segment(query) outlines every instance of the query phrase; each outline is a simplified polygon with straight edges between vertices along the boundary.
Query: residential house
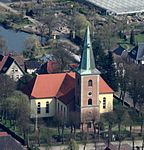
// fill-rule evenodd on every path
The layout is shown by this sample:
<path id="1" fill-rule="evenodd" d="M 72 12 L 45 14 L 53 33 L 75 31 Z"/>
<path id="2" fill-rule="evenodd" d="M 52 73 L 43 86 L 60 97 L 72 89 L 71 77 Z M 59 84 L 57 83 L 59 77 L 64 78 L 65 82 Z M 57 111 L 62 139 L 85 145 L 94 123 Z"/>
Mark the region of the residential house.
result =
<path id="1" fill-rule="evenodd" d="M 18 81 L 24 74 L 24 72 L 17 62 L 10 56 L 5 56 L 1 55 L 0 58 L 0 73 L 6 74 L 6 75 L 10 76 L 10 79 L 11 77 L 14 81 Z"/>
<path id="2" fill-rule="evenodd" d="M 118 47 L 113 50 L 113 54 L 114 53 L 117 55 L 121 56 L 125 50 L 125 48 L 123 48 L 123 47 L 119 45 Z"/>
<path id="3" fill-rule="evenodd" d="M 29 60 L 25 61 L 25 72 L 31 74 L 36 73 L 39 68 L 40 68 L 41 64 L 41 62 L 37 60 Z"/>
<path id="4" fill-rule="evenodd" d="M 25 94 L 29 95 L 30 99 L 31 107 L 31 118 L 38 117 L 52 117 L 59 116 L 68 120 L 70 112 L 78 112 L 80 120 L 80 122 L 87 123 L 91 124 L 91 117 L 95 115 L 98 119 L 100 114 L 107 112 L 113 111 L 113 91 L 103 79 L 100 74 L 100 71 L 96 69 L 95 64 L 90 37 L 90 32 L 88 26 L 85 38 L 84 47 L 79 67 L 77 69 L 75 72 L 57 73 L 53 74 L 37 75 L 23 90 Z M 90 124 L 89 128 L 92 126 Z"/>
<path id="5" fill-rule="evenodd" d="M 0 132 L 0 150 L 27 150 L 27 148 L 23 146 L 11 136 L 7 133 L 5 132 Z"/>
<path id="6" fill-rule="evenodd" d="M 135 46 L 129 53 L 130 58 L 133 59 L 137 64 L 141 63 L 139 64 L 144 64 L 144 43 L 137 43 L 139 44 Z"/>
<path id="7" fill-rule="evenodd" d="M 42 74 L 53 73 L 58 72 L 58 63 L 57 62 L 52 60 L 48 60 L 47 62 L 43 63 L 40 67 L 37 72 L 38 74 Z"/>

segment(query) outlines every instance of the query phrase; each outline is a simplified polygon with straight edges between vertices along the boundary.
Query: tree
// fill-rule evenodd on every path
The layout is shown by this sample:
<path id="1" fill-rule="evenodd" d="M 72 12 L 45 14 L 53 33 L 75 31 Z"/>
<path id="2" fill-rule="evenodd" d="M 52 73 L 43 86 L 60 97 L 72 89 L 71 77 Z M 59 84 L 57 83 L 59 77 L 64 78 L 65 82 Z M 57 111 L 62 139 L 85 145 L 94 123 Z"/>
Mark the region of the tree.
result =
<path id="1" fill-rule="evenodd" d="M 46 146 L 46 150 L 50 150 L 51 146 L 51 132 L 49 128 L 48 127 L 44 130 L 46 131 L 43 133 L 43 139 L 45 140 Z"/>
<path id="2" fill-rule="evenodd" d="M 57 113 L 54 118 L 54 122 L 57 127 L 58 131 L 58 137 L 59 139 L 58 140 L 62 142 L 63 145 L 64 141 L 64 131 L 66 123 L 67 120 L 66 120 L 65 116 L 61 113 Z"/>
<path id="3" fill-rule="evenodd" d="M 15 89 L 16 89 L 16 85 L 14 81 L 8 76 L 3 74 L 0 74 L 0 84 L 1 82 L 0 87 L 0 103 L 1 113 L 0 111 L 2 119 L 7 117 L 7 105 L 6 98 L 7 98 L 12 95 Z"/>
<path id="4" fill-rule="evenodd" d="M 0 35 L 0 53 L 3 53 L 1 54 L 6 55 L 7 53 L 6 40 L 2 37 Z"/>
<path id="5" fill-rule="evenodd" d="M 127 118 L 125 122 L 127 126 L 128 124 L 130 127 L 130 137 L 132 134 L 132 126 L 133 126 L 135 121 L 136 121 L 138 117 L 138 113 L 135 111 L 137 110 L 135 110 L 132 108 L 127 110 L 127 114 L 126 118 Z"/>
<path id="6" fill-rule="evenodd" d="M 56 42 L 56 47 L 53 48 L 50 53 L 52 54 L 54 59 L 57 63 L 58 64 L 57 66 L 57 70 L 56 68 L 57 72 L 61 72 L 68 69 L 68 65 L 71 61 L 72 60 L 74 59 L 69 55 L 71 55 L 67 48 L 66 46 L 65 48 L 65 44 L 67 43 L 58 42 L 57 44 Z"/>
<path id="7" fill-rule="evenodd" d="M 45 31 L 45 34 L 47 29 L 48 32 L 48 36 L 50 39 L 52 32 L 53 28 L 55 27 L 58 20 L 58 18 L 56 18 L 56 16 L 52 13 L 50 14 L 49 14 L 45 16 L 44 16 L 40 19 L 43 24 L 42 28 L 43 27 L 42 33 L 44 33 Z"/>
<path id="8" fill-rule="evenodd" d="M 132 98 L 134 107 L 138 106 L 138 107 L 140 106 L 141 107 L 143 103 L 144 91 L 143 93 L 144 87 L 143 88 L 144 82 L 142 74 L 144 73 L 142 69 L 141 71 L 138 67 L 139 66 L 133 66 L 135 65 L 131 66 L 130 67 L 128 71 L 129 73 L 129 78 L 128 91 L 131 98 Z"/>
<path id="9" fill-rule="evenodd" d="M 114 110 L 116 118 L 116 122 L 118 125 L 118 131 L 120 137 L 121 135 L 121 126 L 124 122 L 126 118 L 124 117 L 128 115 L 125 114 L 128 112 L 126 112 L 124 107 L 121 106 L 121 107 L 116 108 L 115 112 Z M 123 112 L 123 113 L 122 114 L 122 112 Z"/>
<path id="10" fill-rule="evenodd" d="M 83 39 L 85 31 L 85 30 L 88 25 L 91 26 L 90 22 L 88 20 L 84 15 L 77 13 L 78 14 L 73 14 L 75 15 L 71 18 L 70 23 L 70 25 L 72 30 L 75 31 L 76 35 L 77 36 L 81 38 L 82 39 Z"/>
<path id="11" fill-rule="evenodd" d="M 107 59 L 103 62 L 105 62 L 105 66 L 103 68 L 105 72 L 103 74 L 104 79 L 105 79 L 110 87 L 115 91 L 119 90 L 118 89 L 118 77 L 117 72 L 113 58 L 112 52 L 109 51 L 107 57 Z"/>
<path id="12" fill-rule="evenodd" d="M 102 44 L 102 48 L 105 50 L 109 50 L 113 47 L 116 46 L 116 45 L 118 41 L 116 39 L 118 38 L 114 38 L 117 36 L 117 31 L 118 33 L 117 29 L 117 25 L 113 23 L 112 19 L 109 18 L 107 23 L 105 23 L 101 29 L 97 32 L 97 36 L 99 37 Z"/>
<path id="13" fill-rule="evenodd" d="M 144 136 L 144 128 L 143 130 L 144 122 L 144 101 L 142 105 L 143 106 L 138 107 L 140 108 L 139 113 L 139 118 L 141 126 L 141 128 L 140 135 L 143 136 Z"/>
<path id="14" fill-rule="evenodd" d="M 21 130 L 22 134 L 23 132 L 23 136 L 25 140 L 26 142 L 27 140 L 27 135 L 29 131 L 29 126 L 30 110 L 30 105 L 28 97 L 26 95 L 19 91 L 15 91 L 12 96 L 8 98 L 8 99 L 11 105 L 12 103 L 13 105 L 13 112 L 11 112 L 16 120 L 17 124 Z"/>
<path id="15" fill-rule="evenodd" d="M 120 96 L 119 97 L 122 101 L 122 105 L 124 105 L 124 101 L 125 95 L 128 89 L 128 84 L 126 84 L 130 81 L 129 80 L 128 76 L 127 71 L 122 64 L 120 67 L 119 65 L 118 72 L 118 80 L 120 91 Z"/>
<path id="16" fill-rule="evenodd" d="M 108 148 L 109 147 L 110 142 L 112 139 L 112 128 L 115 122 L 116 121 L 114 112 L 110 112 L 102 114 L 102 118 L 108 123 L 108 140 L 107 138 L 108 142 L 107 140 L 108 144 Z"/>
<path id="17" fill-rule="evenodd" d="M 33 36 L 32 37 L 28 37 L 25 41 L 25 46 L 26 50 L 22 52 L 24 53 L 23 54 L 25 58 L 34 59 L 36 55 L 37 57 L 38 53 L 38 48 L 40 44 L 38 39 L 36 38 L 38 37 Z"/>
<path id="18" fill-rule="evenodd" d="M 130 40 L 130 44 L 135 45 L 136 43 L 135 44 L 135 39 L 134 30 L 131 31 Z"/>
<path id="19" fill-rule="evenodd" d="M 24 74 L 24 76 L 23 76 L 18 80 L 17 85 L 17 89 L 20 90 L 26 85 L 27 85 L 27 83 L 34 77 L 32 75 L 28 74 Z"/>
<path id="20" fill-rule="evenodd" d="M 69 124 L 71 128 L 71 136 L 73 134 L 74 135 L 73 137 L 75 140 L 76 133 L 76 129 L 79 125 L 79 121 L 80 117 L 79 118 L 79 113 L 75 111 L 71 111 L 69 114 L 70 118 L 69 116 Z"/>

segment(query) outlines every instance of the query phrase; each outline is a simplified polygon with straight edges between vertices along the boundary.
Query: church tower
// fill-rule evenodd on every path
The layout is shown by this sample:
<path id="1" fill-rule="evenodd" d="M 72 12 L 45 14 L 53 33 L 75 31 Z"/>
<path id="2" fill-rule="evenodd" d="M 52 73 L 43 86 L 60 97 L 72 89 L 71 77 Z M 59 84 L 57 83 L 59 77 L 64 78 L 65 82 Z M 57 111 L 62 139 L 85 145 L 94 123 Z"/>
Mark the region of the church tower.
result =
<path id="1" fill-rule="evenodd" d="M 82 54 L 80 64 L 76 72 L 76 88 L 75 92 L 76 108 L 80 113 L 80 120 L 81 124 L 86 125 L 87 125 L 88 128 L 91 128 L 92 124 L 92 120 L 99 118 L 99 80 L 100 72 L 96 69 L 95 64 L 94 56 L 92 48 L 92 46 L 90 38 L 90 30 L 88 25 L 85 35 L 84 44 L 84 45 Z"/>

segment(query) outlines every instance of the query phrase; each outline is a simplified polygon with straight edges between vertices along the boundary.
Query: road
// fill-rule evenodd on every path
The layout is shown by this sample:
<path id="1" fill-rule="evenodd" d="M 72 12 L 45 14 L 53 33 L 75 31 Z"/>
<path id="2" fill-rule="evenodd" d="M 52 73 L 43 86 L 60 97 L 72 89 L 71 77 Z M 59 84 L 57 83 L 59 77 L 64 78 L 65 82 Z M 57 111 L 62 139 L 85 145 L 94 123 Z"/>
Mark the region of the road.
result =
<path id="1" fill-rule="evenodd" d="M 65 145 L 61 145 L 63 146 L 53 146 L 52 145 L 51 150 L 64 150 L 62 149 L 66 148 L 68 147 Z M 133 146 L 132 141 L 124 141 L 122 142 L 123 148 L 125 146 L 129 146 L 130 149 L 131 150 L 132 146 Z M 88 143 L 86 146 L 86 150 L 95 150 L 95 147 L 93 143 Z M 103 143 L 97 143 L 97 150 L 105 150 L 103 149 L 107 146 Z M 135 143 L 135 148 L 137 146 L 141 147 L 142 145 L 142 140 L 136 140 Z M 118 146 L 119 143 L 117 142 L 111 142 L 112 145 L 117 146 Z M 81 144 L 79 144 L 79 150 L 83 150 L 83 147 L 85 147 Z M 45 147 L 40 147 L 39 146 L 40 150 L 45 150 Z M 129 149 L 125 149 L 128 150 L 129 150 Z"/>
<path id="2" fill-rule="evenodd" d="M 9 12 L 19 15 L 20 14 L 22 14 L 20 12 L 12 8 L 5 3 L 1 2 L 0 1 L 0 6 L 6 9 L 8 13 Z M 24 15 L 23 18 L 26 18 L 34 24 L 36 25 L 40 25 L 38 26 L 42 25 L 42 23 L 38 21 L 37 20 L 32 18 L 29 16 Z"/>

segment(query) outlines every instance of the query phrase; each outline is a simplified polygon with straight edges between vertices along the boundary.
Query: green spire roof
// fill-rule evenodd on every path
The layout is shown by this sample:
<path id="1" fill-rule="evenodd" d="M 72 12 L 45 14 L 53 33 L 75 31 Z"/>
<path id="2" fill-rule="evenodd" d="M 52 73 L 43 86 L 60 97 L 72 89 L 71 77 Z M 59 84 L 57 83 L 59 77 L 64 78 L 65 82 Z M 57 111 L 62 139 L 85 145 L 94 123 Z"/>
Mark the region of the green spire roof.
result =
<path id="1" fill-rule="evenodd" d="M 84 43 L 84 47 L 81 58 L 80 64 L 78 69 L 77 72 L 82 75 L 95 74 L 100 74 L 100 72 L 96 69 L 95 64 L 95 63 L 92 47 L 90 37 L 90 31 L 89 26 L 88 26 L 86 31 Z"/>

